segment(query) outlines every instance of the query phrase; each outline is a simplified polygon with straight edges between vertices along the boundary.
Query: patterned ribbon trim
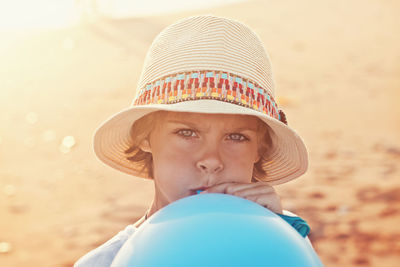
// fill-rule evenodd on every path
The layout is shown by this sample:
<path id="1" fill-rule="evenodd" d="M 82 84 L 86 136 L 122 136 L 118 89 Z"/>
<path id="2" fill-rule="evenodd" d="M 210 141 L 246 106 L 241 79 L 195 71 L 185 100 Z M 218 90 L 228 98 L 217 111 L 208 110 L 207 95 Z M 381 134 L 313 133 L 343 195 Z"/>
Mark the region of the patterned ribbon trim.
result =
<path id="1" fill-rule="evenodd" d="M 134 102 L 134 105 L 165 104 L 171 104 L 183 101 L 197 100 L 202 99 L 213 99 L 244 106 L 263 113 L 275 119 L 281 120 L 281 113 L 273 97 L 265 89 L 261 88 L 258 84 L 230 73 L 215 71 L 194 71 L 196 72 L 180 73 L 167 76 L 146 85 L 142 88 Z"/>

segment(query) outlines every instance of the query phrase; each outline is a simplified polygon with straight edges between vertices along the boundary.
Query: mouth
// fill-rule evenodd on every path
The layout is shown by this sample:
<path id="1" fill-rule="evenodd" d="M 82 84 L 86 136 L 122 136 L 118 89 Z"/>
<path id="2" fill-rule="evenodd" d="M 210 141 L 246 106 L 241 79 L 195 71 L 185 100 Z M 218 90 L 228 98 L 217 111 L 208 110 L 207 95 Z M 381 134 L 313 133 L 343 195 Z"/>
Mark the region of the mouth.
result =
<path id="1" fill-rule="evenodd" d="M 195 188 L 191 190 L 190 189 L 191 195 L 195 195 L 201 192 L 202 191 L 206 190 L 208 187 L 197 187 L 199 188 Z"/>

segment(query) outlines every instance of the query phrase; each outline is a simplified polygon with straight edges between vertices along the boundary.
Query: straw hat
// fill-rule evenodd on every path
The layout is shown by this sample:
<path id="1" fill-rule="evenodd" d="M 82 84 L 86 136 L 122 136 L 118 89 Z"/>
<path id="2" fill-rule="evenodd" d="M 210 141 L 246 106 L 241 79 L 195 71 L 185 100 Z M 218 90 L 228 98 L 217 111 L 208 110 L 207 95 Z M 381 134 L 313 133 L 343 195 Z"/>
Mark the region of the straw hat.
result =
<path id="1" fill-rule="evenodd" d="M 138 177 L 149 178 L 146 173 L 140 172 L 143 166 L 129 160 L 124 152 L 131 146 L 130 128 L 134 122 L 145 115 L 160 110 L 183 112 L 240 114 L 256 116 L 272 128 L 273 149 L 263 167 L 267 174 L 262 180 L 274 185 L 283 183 L 298 177 L 306 171 L 308 164 L 307 150 L 301 138 L 288 126 L 283 112 L 279 109 L 275 100 L 274 84 L 269 57 L 258 36 L 244 24 L 230 19 L 208 15 L 185 18 L 167 27 L 155 38 L 146 56 L 142 73 L 138 85 L 135 99 L 130 107 L 118 113 L 106 121 L 96 130 L 94 138 L 94 150 L 99 159 L 108 165 L 121 171 Z"/>

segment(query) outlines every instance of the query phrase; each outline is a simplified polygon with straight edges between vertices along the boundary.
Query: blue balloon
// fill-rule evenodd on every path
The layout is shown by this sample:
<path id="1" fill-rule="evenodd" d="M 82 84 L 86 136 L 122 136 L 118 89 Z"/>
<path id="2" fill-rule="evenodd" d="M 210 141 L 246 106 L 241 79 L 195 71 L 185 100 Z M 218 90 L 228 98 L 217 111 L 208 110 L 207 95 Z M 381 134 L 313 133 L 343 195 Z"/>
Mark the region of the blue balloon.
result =
<path id="1" fill-rule="evenodd" d="M 310 267 L 323 266 L 313 249 L 301 235 L 287 223 L 274 213 L 252 201 L 226 194 L 213 194 L 209 193 L 187 197 L 171 203 L 157 212 L 139 227 L 136 231 L 126 242 L 115 257 L 112 266 L 117 267 L 135 266 L 146 267 L 188 266 L 193 267 L 202 266 L 239 266 Z"/>

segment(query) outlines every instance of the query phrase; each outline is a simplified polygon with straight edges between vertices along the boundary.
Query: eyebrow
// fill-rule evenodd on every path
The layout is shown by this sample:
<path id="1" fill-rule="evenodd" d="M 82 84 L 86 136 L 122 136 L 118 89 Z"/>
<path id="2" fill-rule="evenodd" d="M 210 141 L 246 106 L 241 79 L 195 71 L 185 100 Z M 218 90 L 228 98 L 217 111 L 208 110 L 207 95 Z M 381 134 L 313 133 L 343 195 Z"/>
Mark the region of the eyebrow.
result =
<path id="1" fill-rule="evenodd" d="M 170 119 L 165 122 L 170 123 L 182 124 L 186 125 L 197 130 L 205 130 L 200 128 L 198 128 L 200 127 L 192 123 L 187 121 L 183 121 Z M 235 131 L 243 131 L 247 130 L 257 132 L 258 130 L 258 128 L 246 127 L 239 127 L 241 128 L 236 128 L 232 130 Z"/>
<path id="2" fill-rule="evenodd" d="M 183 121 L 171 119 L 170 119 L 166 121 L 168 123 L 183 124 L 190 127 L 191 128 L 198 130 L 199 128 L 198 126 L 192 123 L 187 121 Z"/>

